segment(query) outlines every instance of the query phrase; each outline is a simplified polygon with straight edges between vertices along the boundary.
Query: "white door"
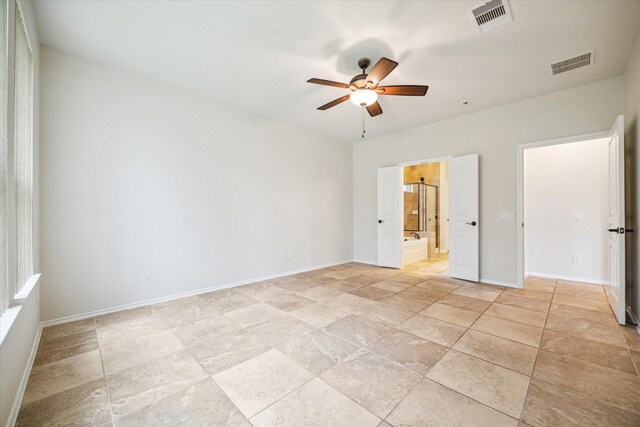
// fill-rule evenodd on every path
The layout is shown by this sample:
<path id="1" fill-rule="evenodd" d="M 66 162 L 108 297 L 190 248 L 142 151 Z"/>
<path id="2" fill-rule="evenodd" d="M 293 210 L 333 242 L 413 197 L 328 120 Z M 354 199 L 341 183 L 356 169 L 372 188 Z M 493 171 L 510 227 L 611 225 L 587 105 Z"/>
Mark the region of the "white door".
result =
<path id="1" fill-rule="evenodd" d="M 607 295 L 609 303 L 619 323 L 625 325 L 625 231 L 624 178 L 624 117 L 619 115 L 612 128 L 609 143 L 609 204 L 608 227 L 609 234 L 608 243 L 608 256 L 609 282 L 607 288 Z"/>
<path id="2" fill-rule="evenodd" d="M 449 217 L 449 276 L 475 282 L 479 281 L 479 204 L 478 153 L 454 158 L 449 161 L 448 197 L 449 201 L 449 207 L 448 211 Z"/>
<path id="3" fill-rule="evenodd" d="M 401 268 L 402 259 L 401 252 L 401 244 L 403 233 L 403 224 L 402 217 L 403 203 L 401 190 L 402 180 L 402 168 L 398 166 L 391 167 L 379 168 L 377 172 L 378 200 L 377 199 L 378 223 L 378 265 L 384 267 Z"/>

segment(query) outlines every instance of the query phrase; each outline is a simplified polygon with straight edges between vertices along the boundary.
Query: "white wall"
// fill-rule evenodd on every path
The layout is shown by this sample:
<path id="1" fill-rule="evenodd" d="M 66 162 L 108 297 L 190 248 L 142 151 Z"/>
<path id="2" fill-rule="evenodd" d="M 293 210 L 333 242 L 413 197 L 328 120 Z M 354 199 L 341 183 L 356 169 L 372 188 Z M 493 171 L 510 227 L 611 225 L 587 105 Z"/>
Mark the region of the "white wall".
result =
<path id="1" fill-rule="evenodd" d="M 352 157 L 350 144 L 227 106 L 196 95 L 43 47 L 42 52 L 42 97 L 41 208 L 43 292 L 43 319 L 55 319 L 320 265 L 349 261 L 352 257 Z M 294 251 L 293 259 L 282 260 L 282 251 Z"/>
<path id="2" fill-rule="evenodd" d="M 640 152 L 638 146 L 640 142 L 640 31 L 639 31 L 626 67 L 625 76 L 626 104 L 625 127 L 625 164 L 626 178 L 625 183 L 626 195 L 625 200 L 627 213 L 626 218 L 626 226 L 635 230 L 635 233 L 626 233 L 626 257 L 627 305 L 631 305 L 635 316 L 640 319 L 640 206 Z"/>
<path id="3" fill-rule="evenodd" d="M 39 290 L 37 286 L 22 305 L 10 308 L 2 318 L 3 328 L 7 325 L 10 318 L 11 327 L 0 335 L 6 335 L 0 344 L 0 426 L 5 426 L 10 418 L 17 416 L 21 397 L 30 366 L 30 357 L 33 349 L 37 347 L 39 336 L 39 328 L 41 317 L 41 310 L 39 298 Z M 39 254 L 39 174 L 38 170 L 39 160 L 39 91 L 40 55 L 39 42 L 35 19 L 30 1 L 26 0 L 20 1 L 32 49 L 34 86 L 33 91 L 34 100 L 33 161 L 33 199 L 33 250 L 34 272 L 40 271 Z M 13 118 L 12 108 L 13 104 L 13 74 L 14 16 L 16 3 L 9 0 L 9 38 L 8 42 L 9 50 L 9 84 L 8 135 L 12 136 Z"/>
<path id="4" fill-rule="evenodd" d="M 525 270 L 527 274 L 596 283 L 606 283 L 608 274 L 607 246 L 608 202 L 608 139 L 587 141 L 524 150 L 525 225 Z M 573 263 L 573 254 L 581 256 L 581 263 Z M 579 213 L 581 219 L 574 222 L 573 213 Z"/>
<path id="5" fill-rule="evenodd" d="M 516 144 L 525 143 L 608 130 L 616 116 L 623 113 L 625 104 L 624 79 L 619 77 L 488 110 L 474 113 L 394 134 L 364 141 L 354 144 L 354 259 L 376 263 L 377 252 L 376 193 L 376 168 L 400 163 L 445 156 L 480 153 L 480 275 L 483 280 L 516 284 L 516 223 L 499 221 L 499 211 L 516 212 Z"/>

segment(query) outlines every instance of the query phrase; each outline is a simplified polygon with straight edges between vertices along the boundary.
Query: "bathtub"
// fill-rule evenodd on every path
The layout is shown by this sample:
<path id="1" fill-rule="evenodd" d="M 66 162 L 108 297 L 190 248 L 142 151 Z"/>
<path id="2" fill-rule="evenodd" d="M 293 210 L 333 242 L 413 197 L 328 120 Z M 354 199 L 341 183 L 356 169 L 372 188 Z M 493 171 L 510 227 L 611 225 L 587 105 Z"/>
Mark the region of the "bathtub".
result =
<path id="1" fill-rule="evenodd" d="M 402 253 L 403 265 L 405 265 L 423 260 L 428 258 L 427 254 L 428 242 L 429 239 L 425 238 L 417 239 L 413 237 L 405 237 L 402 243 Z"/>

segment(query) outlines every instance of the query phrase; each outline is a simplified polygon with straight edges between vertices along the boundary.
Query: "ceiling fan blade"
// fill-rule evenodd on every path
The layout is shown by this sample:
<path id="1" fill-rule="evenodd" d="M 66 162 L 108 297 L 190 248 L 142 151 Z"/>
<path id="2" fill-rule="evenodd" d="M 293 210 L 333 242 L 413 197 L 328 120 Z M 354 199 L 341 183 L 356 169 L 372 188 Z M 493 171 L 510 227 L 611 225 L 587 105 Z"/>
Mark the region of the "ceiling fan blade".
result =
<path id="1" fill-rule="evenodd" d="M 372 82 L 373 86 L 377 86 L 398 64 L 398 63 L 387 58 L 382 57 L 375 65 L 369 73 L 366 80 Z"/>
<path id="2" fill-rule="evenodd" d="M 326 110 L 335 106 L 349 99 L 350 95 L 346 95 L 344 96 L 339 98 L 328 103 L 317 108 L 319 110 Z"/>
<path id="3" fill-rule="evenodd" d="M 310 83 L 328 86 L 330 86 L 342 88 L 349 88 L 348 84 L 322 79 L 312 78 L 306 82 Z"/>
<path id="4" fill-rule="evenodd" d="M 413 85 L 398 85 L 394 86 L 379 86 L 374 90 L 380 95 L 388 95 L 411 96 L 424 96 L 427 92 L 429 86 Z"/>
<path id="5" fill-rule="evenodd" d="M 376 102 L 366 107 L 367 110 L 371 117 L 374 117 L 383 113 L 382 109 L 379 103 L 377 102 Z"/>

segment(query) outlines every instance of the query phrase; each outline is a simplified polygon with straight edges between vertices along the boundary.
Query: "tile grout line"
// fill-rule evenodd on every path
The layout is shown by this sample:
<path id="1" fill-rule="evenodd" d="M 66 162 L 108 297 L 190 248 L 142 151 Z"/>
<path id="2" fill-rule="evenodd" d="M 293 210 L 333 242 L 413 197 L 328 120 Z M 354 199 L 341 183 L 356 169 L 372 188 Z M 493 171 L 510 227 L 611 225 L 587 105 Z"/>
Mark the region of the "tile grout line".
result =
<path id="1" fill-rule="evenodd" d="M 113 412 L 110 394 L 109 388 L 107 382 L 107 377 L 105 368 L 104 363 L 104 359 L 102 353 L 102 346 L 99 337 L 97 327 L 97 323 L 95 317 L 93 317 L 93 322 L 96 333 L 96 339 L 98 343 L 98 347 L 103 375 L 109 408 L 109 410 L 111 417 L 111 421 L 114 427 L 116 426 L 116 421 L 115 416 Z"/>

